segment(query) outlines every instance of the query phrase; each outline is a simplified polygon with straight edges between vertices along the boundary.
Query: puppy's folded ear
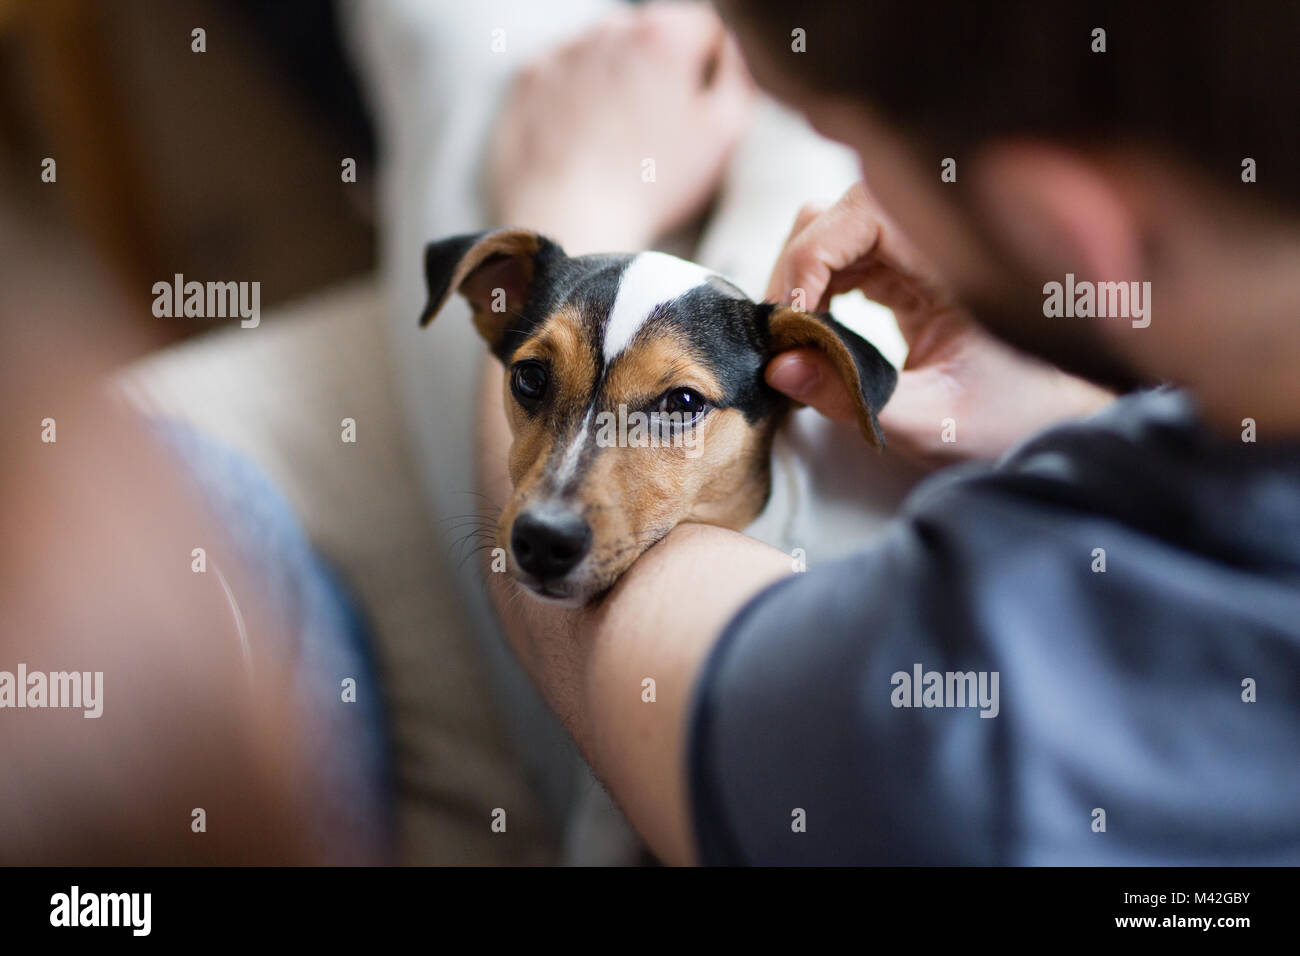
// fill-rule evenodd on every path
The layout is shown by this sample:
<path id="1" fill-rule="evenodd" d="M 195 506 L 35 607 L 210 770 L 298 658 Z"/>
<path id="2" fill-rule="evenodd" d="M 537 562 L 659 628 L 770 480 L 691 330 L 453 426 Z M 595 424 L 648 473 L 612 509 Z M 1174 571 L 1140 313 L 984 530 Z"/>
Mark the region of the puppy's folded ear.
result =
<path id="1" fill-rule="evenodd" d="M 500 355 L 506 331 L 523 316 L 540 269 L 547 259 L 564 255 L 559 246 L 529 229 L 506 228 L 452 237 L 431 243 L 425 248 L 425 269 L 429 299 L 419 321 L 422 327 L 428 324 L 443 307 L 453 292 L 460 292 L 471 305 L 475 327 L 495 354 Z"/>
<path id="2" fill-rule="evenodd" d="M 815 347 L 824 352 L 831 360 L 849 394 L 855 400 L 859 428 L 866 441 L 877 449 L 883 449 L 885 442 L 876 415 L 889 399 L 897 383 L 898 372 L 871 343 L 842 325 L 827 313 L 806 313 L 784 306 L 775 306 L 769 316 L 769 356 L 797 347 Z"/>

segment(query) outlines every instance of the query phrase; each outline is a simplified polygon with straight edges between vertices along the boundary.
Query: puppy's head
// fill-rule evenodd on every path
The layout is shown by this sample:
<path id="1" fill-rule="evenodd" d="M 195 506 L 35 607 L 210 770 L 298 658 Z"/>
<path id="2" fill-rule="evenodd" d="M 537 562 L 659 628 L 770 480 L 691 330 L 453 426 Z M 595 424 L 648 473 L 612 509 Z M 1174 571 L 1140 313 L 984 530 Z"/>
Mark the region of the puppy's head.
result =
<path id="1" fill-rule="evenodd" d="M 897 373 L 875 348 L 830 317 L 752 301 L 730 283 L 697 265 L 660 253 L 567 257 L 558 245 L 526 229 L 503 229 L 430 243 L 424 255 L 430 298 L 420 324 L 428 324 L 455 291 L 469 302 L 476 328 L 505 369 L 504 402 L 514 438 L 507 464 L 514 491 L 497 524 L 497 545 L 506 550 L 508 572 L 537 596 L 577 605 L 606 591 L 637 557 L 679 523 L 691 521 L 742 529 L 760 513 L 769 492 L 769 453 L 773 432 L 792 403 L 764 382 L 764 367 L 775 353 L 797 346 L 816 346 L 828 354 L 858 405 L 859 428 L 869 444 L 883 446 L 875 414 L 892 393 Z"/>

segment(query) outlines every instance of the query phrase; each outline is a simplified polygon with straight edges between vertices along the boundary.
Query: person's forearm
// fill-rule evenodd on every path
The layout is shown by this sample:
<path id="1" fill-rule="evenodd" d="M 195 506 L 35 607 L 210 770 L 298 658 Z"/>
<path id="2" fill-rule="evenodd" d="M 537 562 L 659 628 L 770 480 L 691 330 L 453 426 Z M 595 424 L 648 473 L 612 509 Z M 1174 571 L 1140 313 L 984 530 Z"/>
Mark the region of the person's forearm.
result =
<path id="1" fill-rule="evenodd" d="M 686 768 L 691 694 L 699 669 L 728 621 L 755 592 L 791 571 L 789 557 L 732 531 L 707 526 L 683 525 L 637 561 L 606 599 L 592 609 L 569 610 L 518 596 L 514 584 L 502 575 L 493 575 L 492 593 L 507 636 L 540 691 L 574 738 L 590 765 L 653 851 L 666 863 L 681 864 L 694 861 Z"/>
<path id="2" fill-rule="evenodd" d="M 489 588 L 509 641 L 550 707 L 557 713 L 600 778 L 650 847 L 665 863 L 688 863 L 695 857 L 687 801 L 686 752 L 691 693 L 699 668 L 728 621 L 755 592 L 793 570 L 789 556 L 735 532 L 701 525 L 683 525 L 641 557 L 598 605 L 574 610 L 546 604 L 520 592 L 509 575 L 489 573 Z M 501 405 L 501 368 L 495 362 L 486 370 L 481 397 L 480 466 L 484 492 L 498 505 L 510 491 L 504 465 L 509 435 Z"/>

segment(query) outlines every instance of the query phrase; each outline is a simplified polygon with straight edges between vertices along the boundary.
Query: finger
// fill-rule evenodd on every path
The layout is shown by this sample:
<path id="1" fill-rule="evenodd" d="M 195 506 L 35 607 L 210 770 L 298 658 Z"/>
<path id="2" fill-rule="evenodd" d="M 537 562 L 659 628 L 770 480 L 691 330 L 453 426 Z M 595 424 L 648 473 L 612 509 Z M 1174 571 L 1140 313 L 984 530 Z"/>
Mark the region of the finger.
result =
<path id="1" fill-rule="evenodd" d="M 789 304 L 789 287 L 786 280 L 788 254 L 796 239 L 811 222 L 826 211 L 827 204 L 810 202 L 801 206 L 771 272 L 765 296 L 766 301 Z"/>
<path id="2" fill-rule="evenodd" d="M 828 358 L 821 351 L 811 348 L 798 348 L 779 354 L 768 363 L 765 374 L 766 380 L 771 387 L 804 404 L 812 406 L 828 418 L 838 421 L 857 421 L 857 407 Z"/>
<path id="3" fill-rule="evenodd" d="M 788 244 L 813 221 L 826 212 L 831 203 L 819 202 L 808 202 L 801 207 L 796 215 L 794 223 L 786 240 Z"/>
<path id="4" fill-rule="evenodd" d="M 766 296 L 766 300 L 788 305 L 796 305 L 803 309 L 815 309 L 822 298 L 831 279 L 831 270 L 821 259 L 814 245 L 796 239 L 783 250 L 772 274 Z"/>
<path id="5" fill-rule="evenodd" d="M 803 308 L 818 309 L 827 294 L 835 274 L 861 263 L 874 254 L 880 238 L 880 219 L 874 215 L 864 189 L 859 182 L 835 203 L 798 233 L 782 253 L 777 267 L 783 271 L 773 275 L 781 284 L 778 301 L 794 303 L 802 289 Z"/>

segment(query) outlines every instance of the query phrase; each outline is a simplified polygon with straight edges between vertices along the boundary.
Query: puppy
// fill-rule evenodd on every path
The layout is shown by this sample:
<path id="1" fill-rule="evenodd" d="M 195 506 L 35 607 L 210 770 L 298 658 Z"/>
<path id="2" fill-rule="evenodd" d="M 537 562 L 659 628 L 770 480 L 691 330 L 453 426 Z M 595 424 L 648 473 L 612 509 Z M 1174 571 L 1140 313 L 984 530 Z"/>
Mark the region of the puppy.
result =
<path id="1" fill-rule="evenodd" d="M 897 383 L 897 371 L 871 344 L 826 315 L 753 301 L 728 281 L 695 264 L 659 252 L 568 257 L 557 244 L 529 230 L 509 228 L 445 239 L 425 247 L 425 267 L 429 297 L 420 325 L 430 322 L 454 292 L 468 300 L 477 331 L 505 368 L 504 401 L 513 437 L 507 468 L 514 490 L 497 523 L 496 544 L 506 552 L 508 573 L 536 597 L 577 607 L 604 594 L 637 557 L 683 521 L 743 529 L 763 511 L 771 484 L 770 453 L 773 435 L 794 403 L 765 384 L 764 367 L 775 354 L 800 345 L 823 349 L 856 402 L 860 434 L 878 450 L 885 444 L 876 417 Z"/>

